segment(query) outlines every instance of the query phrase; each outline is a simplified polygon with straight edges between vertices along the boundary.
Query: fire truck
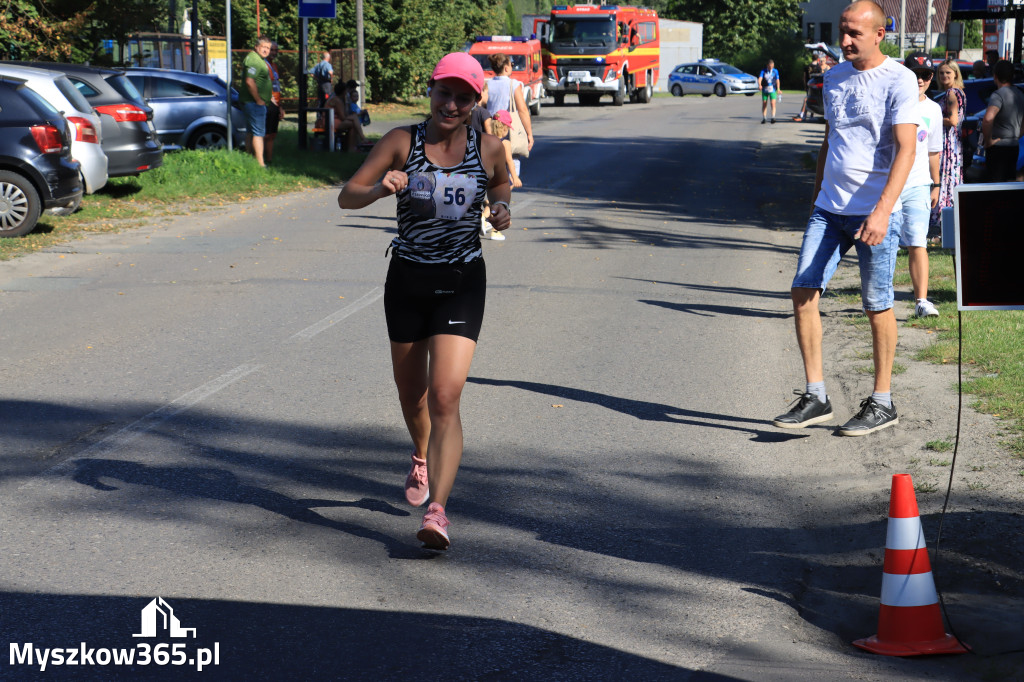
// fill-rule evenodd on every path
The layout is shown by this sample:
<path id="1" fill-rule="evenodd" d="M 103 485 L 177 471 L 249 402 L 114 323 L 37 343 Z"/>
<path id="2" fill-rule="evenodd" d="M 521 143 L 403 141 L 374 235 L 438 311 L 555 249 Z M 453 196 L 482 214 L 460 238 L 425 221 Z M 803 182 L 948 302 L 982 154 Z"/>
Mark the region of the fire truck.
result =
<path id="1" fill-rule="evenodd" d="M 632 102 L 650 102 L 657 82 L 660 64 L 660 34 L 658 16 L 655 10 L 631 6 L 603 5 L 554 6 L 547 21 L 535 21 L 534 30 L 541 36 L 545 89 L 557 106 L 563 105 L 565 94 L 577 94 L 581 104 L 596 104 L 604 93 L 611 95 L 614 105 L 622 105 L 627 98 Z"/>
<path id="2" fill-rule="evenodd" d="M 518 36 L 477 36 L 468 51 L 480 63 L 484 70 L 484 76 L 489 79 L 495 76 L 489 60 L 489 54 L 504 53 L 508 55 L 512 66 L 511 78 L 522 83 L 526 103 L 533 116 L 540 116 L 541 101 L 544 96 L 544 88 L 542 80 L 542 69 L 541 46 L 539 40 Z"/>

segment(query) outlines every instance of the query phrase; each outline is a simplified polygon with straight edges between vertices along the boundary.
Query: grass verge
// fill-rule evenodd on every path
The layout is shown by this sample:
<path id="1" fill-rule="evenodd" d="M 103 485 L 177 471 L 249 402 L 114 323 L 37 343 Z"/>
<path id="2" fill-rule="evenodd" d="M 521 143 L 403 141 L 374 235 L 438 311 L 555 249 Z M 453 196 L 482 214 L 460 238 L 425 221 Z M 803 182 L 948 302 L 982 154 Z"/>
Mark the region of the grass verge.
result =
<path id="1" fill-rule="evenodd" d="M 975 397 L 972 408 L 1001 418 L 1007 426 L 1009 440 L 1005 443 L 1015 457 L 1024 458 L 1024 311 L 970 311 L 962 313 L 964 378 L 963 391 Z M 929 299 L 936 303 L 940 316 L 936 318 L 910 319 L 909 325 L 922 328 L 935 335 L 935 342 L 918 353 L 918 359 L 938 364 L 957 363 L 959 322 L 957 313 L 954 259 L 951 250 L 930 249 Z M 906 254 L 902 251 L 897 263 L 895 285 L 910 285 Z"/>
<path id="2" fill-rule="evenodd" d="M 365 154 L 325 153 L 297 149 L 298 130 L 292 126 L 285 126 L 277 136 L 272 165 L 261 169 L 252 156 L 238 150 L 199 152 L 187 150 L 165 154 L 163 166 L 135 177 L 111 178 L 103 189 L 84 198 L 81 209 L 72 216 L 58 217 L 44 214 L 33 232 L 21 238 L 0 239 L 0 261 L 93 233 L 115 231 L 137 226 L 150 217 L 183 212 L 196 209 L 336 184 L 353 173 L 365 158 Z"/>

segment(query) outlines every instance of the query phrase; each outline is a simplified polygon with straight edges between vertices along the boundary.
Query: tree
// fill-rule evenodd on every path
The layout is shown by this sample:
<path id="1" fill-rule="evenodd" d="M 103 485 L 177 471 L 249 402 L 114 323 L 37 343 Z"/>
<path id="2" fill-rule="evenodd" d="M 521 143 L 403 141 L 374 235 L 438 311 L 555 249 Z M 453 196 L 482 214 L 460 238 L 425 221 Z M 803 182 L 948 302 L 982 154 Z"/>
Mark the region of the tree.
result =
<path id="1" fill-rule="evenodd" d="M 983 47 L 983 23 L 981 19 L 964 21 L 964 49 L 976 49 Z"/>
<path id="2" fill-rule="evenodd" d="M 666 0 L 663 17 L 703 23 L 704 55 L 726 60 L 743 51 L 756 50 L 768 38 L 779 35 L 795 34 L 799 32 L 802 14 L 797 0 Z"/>
<path id="3" fill-rule="evenodd" d="M 75 41 L 70 38 L 79 34 L 88 20 L 89 11 L 79 11 L 66 16 L 56 14 L 39 0 L 0 0 L 0 56 L 6 59 L 41 59 L 49 61 L 67 61 L 72 57 Z"/>

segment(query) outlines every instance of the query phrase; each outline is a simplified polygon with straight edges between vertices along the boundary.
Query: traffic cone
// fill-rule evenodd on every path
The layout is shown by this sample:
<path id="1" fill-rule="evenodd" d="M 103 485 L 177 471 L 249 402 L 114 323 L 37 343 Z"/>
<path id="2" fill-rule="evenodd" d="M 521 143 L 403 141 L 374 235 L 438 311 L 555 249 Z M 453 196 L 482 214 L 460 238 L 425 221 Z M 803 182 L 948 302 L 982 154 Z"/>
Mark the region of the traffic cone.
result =
<path id="1" fill-rule="evenodd" d="M 945 632 L 911 477 L 908 473 L 893 475 L 883 574 L 878 634 L 868 638 L 855 641 L 854 645 L 871 652 L 891 656 L 966 653 L 967 649 L 953 636 Z"/>

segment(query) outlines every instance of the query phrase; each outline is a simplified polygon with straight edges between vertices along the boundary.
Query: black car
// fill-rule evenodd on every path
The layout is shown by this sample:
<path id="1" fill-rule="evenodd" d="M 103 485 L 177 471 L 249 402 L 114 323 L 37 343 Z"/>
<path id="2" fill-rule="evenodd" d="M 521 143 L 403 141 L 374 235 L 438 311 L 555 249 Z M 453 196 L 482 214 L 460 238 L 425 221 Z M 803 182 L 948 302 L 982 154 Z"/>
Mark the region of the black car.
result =
<path id="1" fill-rule="evenodd" d="M 807 111 L 819 116 L 824 116 L 823 101 L 823 77 L 820 73 L 810 77 L 807 82 L 806 95 L 806 105 Z"/>
<path id="2" fill-rule="evenodd" d="M 64 73 L 101 117 L 101 146 L 108 159 L 108 177 L 133 176 L 145 171 L 160 167 L 163 163 L 163 151 L 153 124 L 153 111 L 122 70 L 103 68 L 72 64 L 60 64 L 36 62 L 9 62 L 13 64 L 55 70 Z"/>
<path id="3" fill-rule="evenodd" d="M 54 107 L 27 86 L 25 80 L 0 76 L 0 237 L 16 237 L 29 233 L 35 226 L 43 209 L 77 206 L 83 193 L 79 164 L 71 158 L 71 133 L 68 123 Z"/>

